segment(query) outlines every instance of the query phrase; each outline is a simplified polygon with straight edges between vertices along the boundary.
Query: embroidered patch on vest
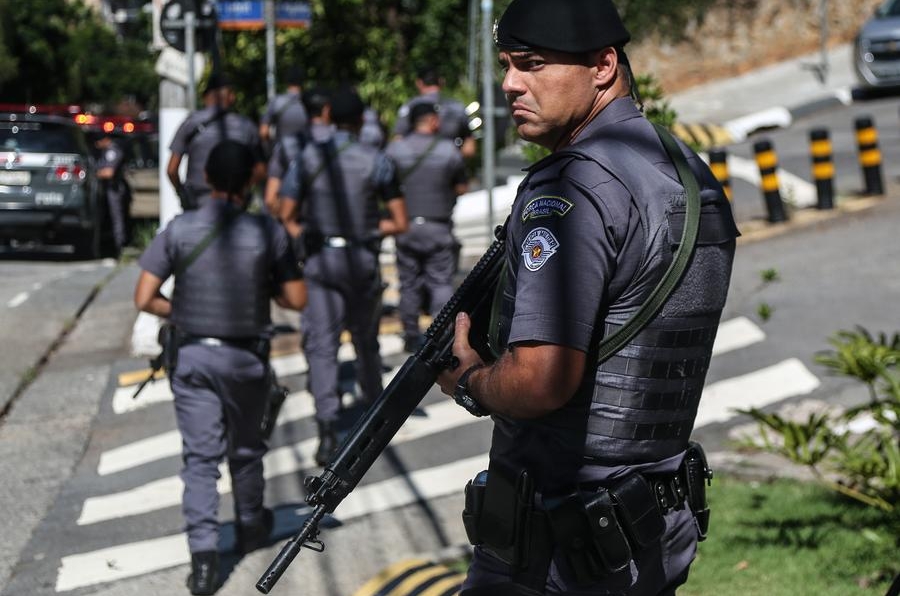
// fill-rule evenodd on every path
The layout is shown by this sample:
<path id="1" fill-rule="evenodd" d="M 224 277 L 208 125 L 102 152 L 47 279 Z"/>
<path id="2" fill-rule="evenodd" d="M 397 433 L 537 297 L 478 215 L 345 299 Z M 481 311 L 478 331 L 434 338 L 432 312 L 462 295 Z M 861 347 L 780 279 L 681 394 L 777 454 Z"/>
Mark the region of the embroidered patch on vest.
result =
<path id="1" fill-rule="evenodd" d="M 543 195 L 533 199 L 526 204 L 522 211 L 522 221 L 523 223 L 530 219 L 538 219 L 552 216 L 563 217 L 572 209 L 573 203 L 562 197 Z"/>
<path id="2" fill-rule="evenodd" d="M 559 246 L 559 242 L 547 228 L 539 227 L 531 231 L 522 244 L 522 254 L 524 258 L 524 263 L 527 269 L 531 271 L 538 271 L 557 250 Z"/>

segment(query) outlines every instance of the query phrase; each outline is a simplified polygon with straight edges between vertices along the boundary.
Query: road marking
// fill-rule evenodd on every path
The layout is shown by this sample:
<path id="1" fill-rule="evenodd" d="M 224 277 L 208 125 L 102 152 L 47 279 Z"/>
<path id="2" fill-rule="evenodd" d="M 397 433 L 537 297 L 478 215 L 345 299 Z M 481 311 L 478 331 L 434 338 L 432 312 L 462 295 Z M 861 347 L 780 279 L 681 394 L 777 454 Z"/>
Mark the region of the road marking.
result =
<path id="1" fill-rule="evenodd" d="M 181 437 L 179 430 L 173 430 L 124 445 L 101 453 L 97 471 L 99 475 L 103 476 L 115 473 L 169 457 L 180 455 L 182 446 Z M 315 415 L 315 409 L 313 397 L 308 391 L 302 390 L 288 395 L 279 414 L 277 424 L 281 425 Z M 353 397 L 345 393 L 343 405 L 348 408 L 353 406 Z M 393 375 L 399 368 L 388 374 Z"/>
<path id="2" fill-rule="evenodd" d="M 741 316 L 721 323 L 718 329 L 712 353 L 713 356 L 724 354 L 724 353 L 746 347 L 764 340 L 766 335 L 760 328 L 747 318 Z"/>
<path id="3" fill-rule="evenodd" d="M 86 498 L 76 524 L 85 525 L 146 513 L 180 505 L 183 486 L 181 479 L 173 475 L 125 491 Z M 392 446 L 479 421 L 447 399 L 424 408 L 426 416 L 414 416 L 407 419 L 392 441 Z M 293 444 L 273 449 L 264 457 L 264 474 L 267 479 L 296 473 L 312 466 L 319 438 L 315 437 Z M 219 469 L 221 476 L 217 484 L 219 494 L 231 492 L 230 477 L 227 470 L 227 464 L 223 463 Z"/>
<path id="4" fill-rule="evenodd" d="M 14 297 L 6 304 L 10 308 L 15 308 L 25 302 L 29 297 L 29 292 L 21 292 Z"/>
<path id="5" fill-rule="evenodd" d="M 184 533 L 62 557 L 56 583 L 56 591 L 60 592 L 123 579 L 189 563 L 190 558 Z M 343 522 L 362 516 L 461 492 L 460 487 L 488 464 L 487 453 L 476 456 L 358 487 L 342 502 L 335 512 L 335 517 Z M 298 517 L 308 515 L 311 511 L 307 506 L 297 510 Z"/>
<path id="6" fill-rule="evenodd" d="M 58 572 L 55 588 L 58 593 L 86 586 L 114 581 L 189 563 L 190 556 L 185 535 L 181 534 L 120 545 L 75 555 L 63 557 Z"/>
<path id="7" fill-rule="evenodd" d="M 792 358 L 773 365 L 747 374 L 717 382 L 705 387 L 695 423 L 695 428 L 718 422 L 723 422 L 735 417 L 735 409 L 760 408 L 790 397 L 808 394 L 820 386 L 820 380 L 798 359 Z"/>
<path id="8" fill-rule="evenodd" d="M 173 397 L 168 381 L 163 382 L 155 382 L 148 384 L 136 400 L 132 398 L 136 387 L 118 387 L 113 394 L 112 405 L 115 414 L 122 414 L 141 409 L 160 402 L 172 401 Z M 281 378 L 294 375 L 305 374 L 308 369 L 307 361 L 301 352 L 284 356 L 272 358 L 272 365 L 277 375 Z M 394 335 L 379 336 L 380 350 L 382 357 L 390 357 L 403 353 L 403 341 L 401 337 Z M 339 349 L 338 358 L 342 363 L 356 360 L 354 346 L 349 343 L 343 343 Z"/>

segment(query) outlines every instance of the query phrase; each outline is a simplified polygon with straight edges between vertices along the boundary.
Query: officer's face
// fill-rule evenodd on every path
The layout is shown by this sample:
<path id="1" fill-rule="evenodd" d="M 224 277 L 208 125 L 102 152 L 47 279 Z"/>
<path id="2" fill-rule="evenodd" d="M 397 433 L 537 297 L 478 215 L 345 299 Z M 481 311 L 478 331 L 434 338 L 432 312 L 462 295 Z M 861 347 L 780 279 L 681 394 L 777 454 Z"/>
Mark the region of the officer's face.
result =
<path id="1" fill-rule="evenodd" d="M 499 61 L 505 72 L 502 87 L 507 99 L 519 135 L 524 139 L 551 149 L 570 140 L 573 132 L 583 126 L 597 107 L 599 94 L 597 68 L 587 57 L 548 50 L 532 50 L 520 52 L 500 52 Z"/>

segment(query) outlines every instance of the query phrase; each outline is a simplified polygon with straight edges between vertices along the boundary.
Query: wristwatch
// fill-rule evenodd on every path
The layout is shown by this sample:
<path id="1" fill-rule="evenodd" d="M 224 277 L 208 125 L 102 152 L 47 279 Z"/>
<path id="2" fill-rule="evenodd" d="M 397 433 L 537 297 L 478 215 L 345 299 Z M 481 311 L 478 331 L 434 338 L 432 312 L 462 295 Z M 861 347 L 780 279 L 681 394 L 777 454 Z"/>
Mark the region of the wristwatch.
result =
<path id="1" fill-rule="evenodd" d="M 487 416 L 491 413 L 482 406 L 469 394 L 468 381 L 471 374 L 476 370 L 484 367 L 484 364 L 475 364 L 464 371 L 458 379 L 453 395 L 453 398 L 456 403 L 464 408 L 473 415 L 479 417 Z"/>

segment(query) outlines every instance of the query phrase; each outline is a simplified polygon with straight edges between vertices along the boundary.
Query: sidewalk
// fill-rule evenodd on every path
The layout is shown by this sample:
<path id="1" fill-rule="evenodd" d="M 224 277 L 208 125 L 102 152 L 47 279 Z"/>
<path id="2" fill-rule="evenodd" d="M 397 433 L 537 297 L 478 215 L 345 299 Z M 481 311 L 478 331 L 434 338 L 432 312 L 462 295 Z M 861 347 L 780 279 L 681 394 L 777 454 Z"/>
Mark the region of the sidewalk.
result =
<path id="1" fill-rule="evenodd" d="M 843 44 L 827 52 L 828 73 L 824 82 L 818 80 L 810 65 L 822 63 L 821 53 L 815 53 L 762 68 L 731 79 L 713 81 L 672 95 L 668 99 L 670 106 L 677 112 L 679 120 L 687 123 L 700 122 L 723 125 L 736 140 L 741 140 L 756 129 L 767 127 L 782 127 L 790 125 L 794 118 L 839 103 L 848 104 L 852 102 L 852 91 L 857 83 L 852 64 L 852 45 Z"/>

